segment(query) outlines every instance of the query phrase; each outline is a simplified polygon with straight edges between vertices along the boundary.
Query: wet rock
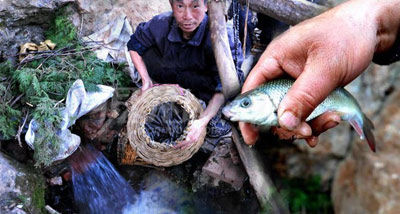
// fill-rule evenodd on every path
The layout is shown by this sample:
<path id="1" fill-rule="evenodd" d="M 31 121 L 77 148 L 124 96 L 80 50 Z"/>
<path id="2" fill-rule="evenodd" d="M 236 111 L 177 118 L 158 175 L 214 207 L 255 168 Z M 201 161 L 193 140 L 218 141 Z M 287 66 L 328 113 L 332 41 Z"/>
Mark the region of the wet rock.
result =
<path id="1" fill-rule="evenodd" d="M 77 121 L 77 127 L 78 125 L 81 130 L 82 128 L 82 133 L 84 137 L 89 139 L 92 140 L 96 137 L 96 134 L 104 124 L 105 120 L 107 119 L 106 115 L 108 108 L 107 102 L 106 102 L 97 107 L 85 115 Z"/>
<path id="2" fill-rule="evenodd" d="M 353 149 L 350 155 L 340 166 L 334 180 L 332 196 L 336 213 L 361 213 L 365 214 L 374 213 L 398 213 L 400 206 L 400 170 L 400 134 L 399 130 L 400 126 L 400 90 L 395 90 L 386 102 L 375 122 L 376 129 L 377 153 L 371 153 L 365 143 L 357 139 L 353 143 Z"/>
<path id="3" fill-rule="evenodd" d="M 232 155 L 233 145 L 232 141 L 229 143 L 221 143 L 217 145 L 214 151 L 209 158 L 205 165 L 203 166 L 202 171 L 208 175 L 217 179 L 225 182 L 231 184 L 234 189 L 238 190 L 242 187 L 245 180 L 247 176 L 245 171 L 243 167 L 240 163 L 240 161 L 236 160 L 236 165 Z"/>
<path id="4" fill-rule="evenodd" d="M 83 138 L 85 142 L 89 142 L 94 144 L 98 149 L 103 150 L 111 145 L 118 136 L 121 130 L 126 124 L 128 113 L 125 106 L 120 102 L 116 100 L 112 101 L 110 100 L 102 104 L 85 115 L 77 120 L 77 125 L 74 131 L 76 131 Z"/>
<path id="5" fill-rule="evenodd" d="M 48 182 L 50 183 L 48 184 L 53 186 L 56 185 L 63 185 L 62 177 L 61 176 L 57 176 L 57 177 L 50 178 Z"/>
<path id="6" fill-rule="evenodd" d="M 39 213 L 44 206 L 44 181 L 43 177 L 32 169 L 12 159 L 6 155 L 0 152 L 0 213 Z"/>

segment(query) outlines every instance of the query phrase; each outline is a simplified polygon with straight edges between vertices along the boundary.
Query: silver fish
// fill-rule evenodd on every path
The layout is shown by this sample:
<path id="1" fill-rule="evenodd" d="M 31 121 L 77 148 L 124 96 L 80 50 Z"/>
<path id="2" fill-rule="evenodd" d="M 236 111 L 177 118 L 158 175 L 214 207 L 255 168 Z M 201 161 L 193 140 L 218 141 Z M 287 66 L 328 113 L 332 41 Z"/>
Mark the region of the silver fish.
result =
<path id="1" fill-rule="evenodd" d="M 223 108 L 222 113 L 232 121 L 239 121 L 246 122 L 266 127 L 279 126 L 278 122 L 277 111 L 279 105 L 285 95 L 293 84 L 295 80 L 287 79 L 278 79 L 266 83 L 252 90 L 238 96 L 233 101 L 229 103 Z M 371 150 L 375 152 L 375 139 L 372 131 L 374 128 L 373 124 L 362 111 L 356 100 L 348 91 L 343 88 L 338 88 L 331 93 L 323 102 L 316 107 L 306 120 L 309 121 L 322 114 L 325 112 L 330 111 L 336 112 L 340 115 L 342 120 L 348 121 L 359 135 L 361 139 L 366 139 Z"/>

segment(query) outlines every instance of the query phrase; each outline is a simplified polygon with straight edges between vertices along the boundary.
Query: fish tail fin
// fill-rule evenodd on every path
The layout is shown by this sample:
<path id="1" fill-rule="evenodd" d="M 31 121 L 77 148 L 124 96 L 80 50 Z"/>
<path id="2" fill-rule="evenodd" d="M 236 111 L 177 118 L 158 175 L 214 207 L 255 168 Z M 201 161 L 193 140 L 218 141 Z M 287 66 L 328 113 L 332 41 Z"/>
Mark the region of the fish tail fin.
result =
<path id="1" fill-rule="evenodd" d="M 362 112 L 360 116 L 354 116 L 351 118 L 350 118 L 349 122 L 362 139 L 366 139 L 367 142 L 370 148 L 373 152 L 376 152 L 375 138 L 372 132 L 372 131 L 374 128 L 372 121 L 364 114 Z"/>

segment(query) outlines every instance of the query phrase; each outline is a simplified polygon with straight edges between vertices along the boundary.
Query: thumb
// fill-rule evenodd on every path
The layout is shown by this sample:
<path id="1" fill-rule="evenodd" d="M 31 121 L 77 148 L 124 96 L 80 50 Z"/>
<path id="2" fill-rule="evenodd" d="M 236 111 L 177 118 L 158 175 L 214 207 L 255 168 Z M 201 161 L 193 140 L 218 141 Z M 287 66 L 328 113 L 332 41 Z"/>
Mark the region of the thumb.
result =
<path id="1" fill-rule="evenodd" d="M 279 106 L 278 111 L 279 124 L 283 127 L 289 130 L 299 130 L 300 125 L 304 131 L 305 125 L 304 121 L 315 108 L 338 86 L 338 81 L 339 77 L 335 76 L 335 72 L 330 72 L 326 65 L 322 65 L 323 60 L 320 60 L 314 63 L 308 63 L 301 74 L 298 77 L 292 87 L 291 87 Z"/>

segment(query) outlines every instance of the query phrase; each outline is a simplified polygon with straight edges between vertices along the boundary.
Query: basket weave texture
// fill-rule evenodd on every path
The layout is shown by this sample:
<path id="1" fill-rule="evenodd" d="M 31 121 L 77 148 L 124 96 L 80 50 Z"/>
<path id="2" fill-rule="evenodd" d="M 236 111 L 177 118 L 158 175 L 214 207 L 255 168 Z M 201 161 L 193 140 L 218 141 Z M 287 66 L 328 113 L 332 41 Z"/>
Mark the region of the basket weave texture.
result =
<path id="1" fill-rule="evenodd" d="M 166 102 L 174 102 L 181 106 L 189 115 L 189 120 L 183 134 L 177 141 L 184 140 L 189 128 L 195 119 L 197 119 L 203 110 L 203 109 L 197 98 L 187 90 L 181 88 L 177 85 L 158 85 L 147 90 L 141 94 L 141 90 L 135 91 L 129 100 L 127 104 L 129 111 L 127 126 L 127 133 L 130 145 L 136 152 L 137 156 L 147 163 L 157 166 L 170 166 L 177 165 L 187 160 L 197 152 L 203 143 L 206 134 L 206 130 L 202 132 L 200 139 L 196 142 L 182 149 L 176 148 L 169 144 L 155 141 L 148 136 L 145 129 L 146 118 L 155 107 Z"/>

